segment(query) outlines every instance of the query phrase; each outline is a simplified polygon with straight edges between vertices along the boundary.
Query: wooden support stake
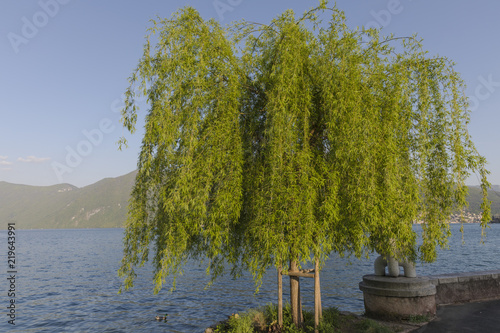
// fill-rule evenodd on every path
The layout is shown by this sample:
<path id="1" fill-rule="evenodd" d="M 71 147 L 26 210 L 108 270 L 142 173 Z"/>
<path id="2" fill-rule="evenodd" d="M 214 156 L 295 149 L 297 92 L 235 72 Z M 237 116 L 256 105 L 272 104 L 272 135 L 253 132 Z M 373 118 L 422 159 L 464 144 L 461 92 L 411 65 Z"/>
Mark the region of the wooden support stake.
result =
<path id="1" fill-rule="evenodd" d="M 315 264 L 314 285 L 314 292 L 315 314 L 315 332 L 317 333 L 318 332 L 318 328 L 319 322 L 322 316 L 321 295 L 320 289 L 319 268 L 319 261 L 320 260 L 316 259 Z"/>
<path id="2" fill-rule="evenodd" d="M 294 271 L 296 272 L 289 271 L 288 274 L 289 276 L 294 277 L 301 277 L 314 278 L 314 273 L 306 273 L 299 271 Z"/>
<path id="3" fill-rule="evenodd" d="M 283 266 L 279 265 L 278 272 L 278 324 L 281 328 L 283 325 L 283 308 L 282 289 L 282 267 Z"/>
<path id="4" fill-rule="evenodd" d="M 300 282 L 298 287 L 299 303 L 299 307 L 300 321 L 300 325 L 303 325 L 304 323 L 303 313 L 302 308 L 302 299 L 300 289 Z M 297 278 L 298 280 L 298 277 Z"/>
<path id="5" fill-rule="evenodd" d="M 315 332 L 318 332 L 319 321 L 321 320 L 322 316 L 321 293 L 320 289 L 319 266 L 319 259 L 315 259 L 315 269 L 308 269 L 298 270 L 296 262 L 290 262 L 290 267 L 288 273 L 284 273 L 283 274 L 281 264 L 278 269 L 278 324 L 282 327 L 282 275 L 289 275 L 291 280 L 290 286 L 291 302 L 293 304 L 298 304 L 298 314 L 296 314 L 298 323 L 295 324 L 300 326 L 304 322 L 303 318 L 301 297 L 300 292 L 300 288 L 299 277 L 314 278 L 314 292 L 315 314 Z"/>

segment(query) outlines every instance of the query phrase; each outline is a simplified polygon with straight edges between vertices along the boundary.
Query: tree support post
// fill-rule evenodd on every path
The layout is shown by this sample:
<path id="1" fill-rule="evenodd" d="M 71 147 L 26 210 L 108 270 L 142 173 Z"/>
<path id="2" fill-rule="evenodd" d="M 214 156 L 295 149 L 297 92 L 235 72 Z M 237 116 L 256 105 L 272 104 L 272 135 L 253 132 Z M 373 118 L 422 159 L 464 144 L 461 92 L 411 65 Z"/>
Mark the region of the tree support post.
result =
<path id="1" fill-rule="evenodd" d="M 321 294 L 320 288 L 320 284 L 319 273 L 320 273 L 319 266 L 319 261 L 317 258 L 315 262 L 314 279 L 314 292 L 315 314 L 315 332 L 317 333 L 318 331 L 319 321 L 321 320 L 322 316 Z"/>
<path id="2" fill-rule="evenodd" d="M 318 332 L 319 323 L 322 317 L 321 291 L 320 290 L 320 278 L 319 259 L 315 259 L 315 269 L 310 269 L 298 270 L 296 262 L 290 262 L 290 267 L 287 274 L 290 278 L 290 293 L 292 309 L 292 316 L 294 323 L 298 327 L 303 324 L 304 320 L 303 321 L 302 307 L 300 295 L 300 285 L 299 278 L 301 277 L 314 278 L 314 283 L 315 325 L 315 332 Z M 282 307 L 282 276 L 283 274 L 281 264 L 278 269 L 278 325 L 282 326 L 283 322 Z"/>
<path id="3" fill-rule="evenodd" d="M 283 326 L 283 308 L 282 289 L 282 267 L 283 266 L 279 265 L 278 272 L 278 324 L 280 328 Z"/>

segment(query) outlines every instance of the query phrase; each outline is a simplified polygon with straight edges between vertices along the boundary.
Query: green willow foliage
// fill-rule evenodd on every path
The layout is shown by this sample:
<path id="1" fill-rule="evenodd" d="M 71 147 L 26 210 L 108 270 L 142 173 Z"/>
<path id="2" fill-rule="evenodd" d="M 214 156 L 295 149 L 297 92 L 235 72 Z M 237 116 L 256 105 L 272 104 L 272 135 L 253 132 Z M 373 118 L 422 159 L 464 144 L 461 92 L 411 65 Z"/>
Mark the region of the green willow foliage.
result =
<path id="1" fill-rule="evenodd" d="M 265 26 L 242 21 L 225 30 L 214 20 L 206 21 L 192 8 L 181 9 L 168 20 L 154 21 L 139 64 L 131 77 L 122 121 L 127 130 L 134 132 L 137 118 L 136 96 L 146 96 L 149 106 L 137 176 L 130 203 L 121 273 L 125 288 L 131 287 L 135 276 L 134 267 L 144 265 L 152 249 L 157 293 L 168 275 L 177 276 L 188 259 L 207 260 L 207 272 L 215 279 L 229 263 L 235 276 L 243 269 L 250 270 L 258 282 L 267 268 L 286 264 L 290 260 L 306 262 L 314 256 L 322 261 L 332 252 L 362 256 L 372 251 L 426 261 L 436 260 L 436 246 L 445 246 L 449 234 L 448 219 L 453 210 L 465 208 L 467 189 L 464 183 L 472 170 L 480 172 L 484 194 L 489 186 L 484 158 L 477 153 L 467 131 L 468 105 L 463 83 L 447 58 L 428 58 L 416 38 L 380 38 L 377 30 L 352 30 L 346 26 L 344 13 L 323 3 L 297 20 L 292 11 L 287 11 Z M 412 227 L 416 220 L 424 221 L 421 246 L 417 247 L 417 236 Z M 482 228 L 490 220 L 489 203 L 484 195 Z M 332 12 L 329 24 L 321 24 L 315 13 Z M 158 41 L 151 47 L 152 37 Z"/>

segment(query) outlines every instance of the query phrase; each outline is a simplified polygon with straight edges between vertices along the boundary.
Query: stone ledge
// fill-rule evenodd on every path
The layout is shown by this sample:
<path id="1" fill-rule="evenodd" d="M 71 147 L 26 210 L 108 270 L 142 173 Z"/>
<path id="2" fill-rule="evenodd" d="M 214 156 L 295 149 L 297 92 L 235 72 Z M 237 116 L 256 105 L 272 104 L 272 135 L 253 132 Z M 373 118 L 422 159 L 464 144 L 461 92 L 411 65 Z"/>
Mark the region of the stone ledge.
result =
<path id="1" fill-rule="evenodd" d="M 437 289 L 436 298 L 436 305 L 454 304 L 495 299 L 500 299 L 500 270 L 489 270 L 476 272 L 460 273 L 428 276 Z"/>
<path id="2" fill-rule="evenodd" d="M 384 318 L 388 320 L 397 320 L 406 319 L 415 315 L 434 316 L 436 312 L 436 305 L 435 300 L 436 288 L 427 277 L 416 278 L 398 277 L 392 277 L 372 275 L 365 275 L 362 282 L 358 286 L 363 291 L 364 297 L 365 311 L 368 316 L 376 318 Z"/>
<path id="3" fill-rule="evenodd" d="M 406 290 L 388 289 L 378 288 L 367 286 L 363 284 L 360 284 L 360 290 L 367 293 L 374 295 L 384 296 L 389 297 L 398 297 L 402 298 L 407 297 L 422 297 L 436 294 L 436 291 L 435 287 L 430 287 L 425 289 L 415 290 Z"/>
<path id="4" fill-rule="evenodd" d="M 394 318 L 415 315 L 433 315 L 437 305 L 454 304 L 487 300 L 500 299 L 500 270 L 435 275 L 413 278 L 400 277 L 396 278 L 372 275 L 365 275 L 359 286 L 364 295 L 366 314 L 381 317 L 385 316 Z"/>
<path id="5" fill-rule="evenodd" d="M 391 297 L 422 297 L 436 294 L 436 286 L 430 282 L 430 280 L 424 277 L 420 278 L 392 277 L 369 275 L 363 276 L 363 282 L 359 283 L 359 288 L 365 293 L 382 296 Z"/>

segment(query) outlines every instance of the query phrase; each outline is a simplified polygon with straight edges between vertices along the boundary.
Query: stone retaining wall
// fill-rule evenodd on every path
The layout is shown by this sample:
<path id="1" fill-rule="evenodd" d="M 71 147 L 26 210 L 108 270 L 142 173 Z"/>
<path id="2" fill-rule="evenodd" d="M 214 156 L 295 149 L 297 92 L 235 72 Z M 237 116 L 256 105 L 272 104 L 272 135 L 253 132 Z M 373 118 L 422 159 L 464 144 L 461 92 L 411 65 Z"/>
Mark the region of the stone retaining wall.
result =
<path id="1" fill-rule="evenodd" d="M 445 274 L 441 275 L 428 276 L 430 282 L 436 286 L 436 305 L 453 304 L 496 299 L 500 299 L 500 269 L 493 271 L 489 271 L 462 273 Z"/>
<path id="2" fill-rule="evenodd" d="M 365 311 L 367 315 L 375 317 L 398 318 L 405 318 L 417 315 L 435 316 L 436 305 L 454 304 L 496 299 L 500 299 L 500 270 L 477 272 L 445 274 L 412 278 L 369 275 L 364 276 L 359 288 L 364 292 Z"/>

